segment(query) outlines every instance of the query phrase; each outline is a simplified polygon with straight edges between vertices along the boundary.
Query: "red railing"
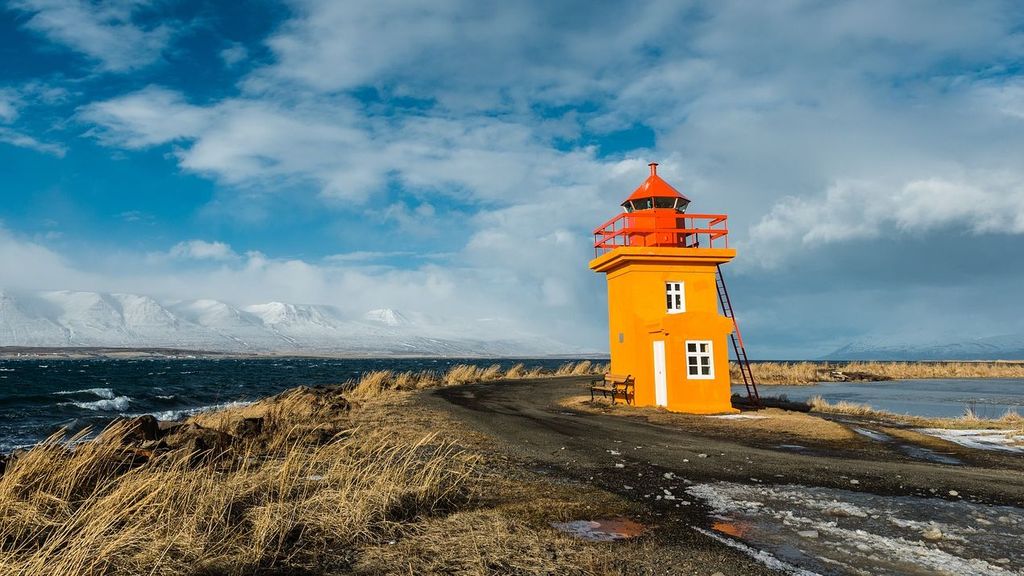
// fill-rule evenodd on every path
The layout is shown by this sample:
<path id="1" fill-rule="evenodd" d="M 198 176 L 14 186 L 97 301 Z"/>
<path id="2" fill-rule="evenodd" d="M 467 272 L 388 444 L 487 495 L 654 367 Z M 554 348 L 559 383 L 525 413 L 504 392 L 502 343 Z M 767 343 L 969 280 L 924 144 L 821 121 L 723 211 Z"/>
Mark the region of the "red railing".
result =
<path id="1" fill-rule="evenodd" d="M 679 247 L 682 248 L 728 248 L 727 215 L 685 214 L 667 210 L 647 210 L 620 214 L 594 230 L 595 257 L 617 248 L 628 246 Z"/>

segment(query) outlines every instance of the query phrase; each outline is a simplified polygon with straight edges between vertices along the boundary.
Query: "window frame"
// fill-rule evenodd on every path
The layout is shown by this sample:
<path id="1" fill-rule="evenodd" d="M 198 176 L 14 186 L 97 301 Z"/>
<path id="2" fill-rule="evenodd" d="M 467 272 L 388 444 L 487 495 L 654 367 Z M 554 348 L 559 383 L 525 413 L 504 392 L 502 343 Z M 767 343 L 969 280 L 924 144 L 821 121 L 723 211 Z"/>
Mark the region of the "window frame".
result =
<path id="1" fill-rule="evenodd" d="M 685 363 L 687 379 L 706 380 L 711 380 L 715 378 L 714 357 L 713 341 L 709 340 L 685 340 Z M 700 360 L 707 357 L 707 362 L 708 374 L 700 374 L 703 365 Z M 697 368 L 698 374 L 691 374 L 690 370 L 691 366 L 690 358 L 696 358 L 696 363 L 692 365 Z M 707 344 L 707 352 L 700 351 L 700 345 Z M 695 346 L 695 350 L 691 352 L 690 348 L 691 344 Z"/>
<path id="2" fill-rule="evenodd" d="M 686 306 L 685 281 L 665 281 L 666 314 L 678 314 L 686 312 Z M 678 308 L 672 306 L 672 296 L 677 296 L 678 302 Z M 678 291 L 672 287 L 678 284 Z"/>

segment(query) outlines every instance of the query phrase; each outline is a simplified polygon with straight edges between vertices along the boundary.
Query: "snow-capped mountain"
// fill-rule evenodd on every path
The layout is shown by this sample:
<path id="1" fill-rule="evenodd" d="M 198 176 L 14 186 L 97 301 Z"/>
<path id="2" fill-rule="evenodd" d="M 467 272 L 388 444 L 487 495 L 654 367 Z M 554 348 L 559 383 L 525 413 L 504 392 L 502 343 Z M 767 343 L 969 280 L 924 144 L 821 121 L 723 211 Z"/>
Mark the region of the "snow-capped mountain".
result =
<path id="1" fill-rule="evenodd" d="M 469 323 L 433 322 L 389 309 L 375 309 L 351 320 L 335 307 L 274 302 L 240 308 L 215 300 L 161 302 L 143 295 L 62 291 L 25 293 L 0 290 L 0 346 L 65 347 L 121 347 L 126 348 L 159 347 L 227 352 L 322 353 L 365 355 L 529 356 L 590 353 L 543 337 Z"/>
<path id="2" fill-rule="evenodd" d="M 397 311 L 387 308 L 375 309 L 365 312 L 363 319 L 389 326 L 405 326 L 413 324 L 408 317 Z"/>
<path id="3" fill-rule="evenodd" d="M 897 342 L 887 342 L 881 339 L 866 339 L 848 344 L 827 355 L 824 359 L 847 360 L 1017 360 L 1024 359 L 1024 334 L 1014 334 L 979 338 L 971 338 L 940 340 L 923 344 L 909 344 Z"/>

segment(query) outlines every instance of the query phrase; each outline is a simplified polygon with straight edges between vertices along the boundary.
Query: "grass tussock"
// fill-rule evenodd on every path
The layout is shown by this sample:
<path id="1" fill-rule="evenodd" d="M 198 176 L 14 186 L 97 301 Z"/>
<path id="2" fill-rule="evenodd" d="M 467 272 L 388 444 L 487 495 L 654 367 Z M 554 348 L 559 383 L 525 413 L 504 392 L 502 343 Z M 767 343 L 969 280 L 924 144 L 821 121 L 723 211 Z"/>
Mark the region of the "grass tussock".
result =
<path id="1" fill-rule="evenodd" d="M 370 371 L 364 374 L 357 380 L 349 382 L 344 386 L 350 389 L 348 396 L 355 400 L 367 400 L 392 391 L 412 390 L 445 386 L 451 386 L 505 379 L 521 379 L 548 376 L 577 376 L 603 374 L 609 369 L 607 363 L 595 363 L 587 360 L 576 362 L 568 362 L 551 371 L 547 371 L 540 367 L 527 368 L 522 362 L 505 369 L 498 364 L 483 366 L 471 364 L 460 364 L 453 366 L 441 374 L 431 371 L 413 372 L 395 372 L 387 370 Z"/>
<path id="2" fill-rule="evenodd" d="M 128 441 L 129 425 L 122 421 L 110 426 L 98 439 L 72 447 L 56 436 L 11 461 L 0 480 L 0 572 L 6 575 L 153 574 L 242 574 L 298 571 L 320 564 L 324 550 L 343 550 L 396 537 L 407 522 L 465 502 L 476 459 L 430 435 L 410 444 L 393 444 L 385 434 L 356 431 L 340 433 L 324 444 L 264 433 L 202 457 L 196 450 L 182 449 L 151 456 Z"/>
<path id="3" fill-rule="evenodd" d="M 0 461 L 0 574 L 15 576 L 43 574 L 58 576 L 133 574 L 172 575 L 303 574 L 402 572 L 487 574 L 494 571 L 602 574 L 598 566 L 588 564 L 586 550 L 564 538 L 553 544 L 535 526 L 475 508 L 482 492 L 480 457 L 419 428 L 385 427 L 363 415 L 372 413 L 370 399 L 387 397 L 389 392 L 509 378 L 531 378 L 549 373 L 519 364 L 505 369 L 497 364 L 486 366 L 456 365 L 444 373 L 373 371 L 341 387 L 299 387 L 254 404 L 195 416 L 184 423 L 160 423 L 148 416 L 114 423 L 89 442 L 85 432 L 69 438 L 59 434 L 26 451 Z M 574 376 L 608 369 L 585 361 L 561 367 L 553 372 Z M 443 558 L 431 547 L 448 540 L 452 543 Z M 540 549 L 556 552 L 531 561 L 529 556 Z M 409 557 L 395 556 L 401 541 Z"/>
<path id="4" fill-rule="evenodd" d="M 877 409 L 865 404 L 842 401 L 832 403 L 818 395 L 810 398 L 807 402 L 813 412 L 844 415 L 883 420 L 914 426 L 936 428 L 962 429 L 995 428 L 1024 432 L 1024 417 L 1016 410 L 1008 409 L 999 418 L 981 418 L 973 407 L 965 407 L 964 412 L 961 416 L 953 418 L 933 418 L 902 414 Z"/>
<path id="5" fill-rule="evenodd" d="M 756 381 L 761 384 L 774 385 L 806 385 L 821 382 L 854 381 L 874 381 L 939 378 L 1024 378 L 1024 363 L 1020 362 L 851 362 L 829 363 L 795 362 L 757 362 L 750 365 Z M 733 362 L 730 367 L 732 381 L 739 384 L 743 381 L 738 365 Z"/>

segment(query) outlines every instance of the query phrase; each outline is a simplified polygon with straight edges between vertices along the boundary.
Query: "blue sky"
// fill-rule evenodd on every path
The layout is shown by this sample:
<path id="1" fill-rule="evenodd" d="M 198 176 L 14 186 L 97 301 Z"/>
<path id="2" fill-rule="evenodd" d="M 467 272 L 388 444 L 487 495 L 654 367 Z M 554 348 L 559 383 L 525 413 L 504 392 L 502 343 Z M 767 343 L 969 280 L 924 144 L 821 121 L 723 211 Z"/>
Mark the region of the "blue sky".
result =
<path id="1" fill-rule="evenodd" d="M 618 203 L 645 178 L 647 162 L 660 161 L 662 175 L 692 199 L 694 211 L 729 213 L 732 242 L 741 253 L 728 269 L 737 309 L 754 357 L 811 358 L 855 339 L 917 342 L 1024 332 L 1018 298 L 1024 286 L 1024 11 L 1015 2 L 799 2 L 481 3 L 455 0 L 426 3 L 301 1 L 232 3 L 130 0 L 109 2 L 10 0 L 0 10 L 0 285 L 12 289 L 64 289 L 139 292 L 165 299 L 214 298 L 241 305 L 274 300 L 335 305 L 352 314 L 383 306 L 445 318 L 494 319 L 582 346 L 605 347 L 604 280 L 588 271 L 591 229 L 616 213 Z"/>

